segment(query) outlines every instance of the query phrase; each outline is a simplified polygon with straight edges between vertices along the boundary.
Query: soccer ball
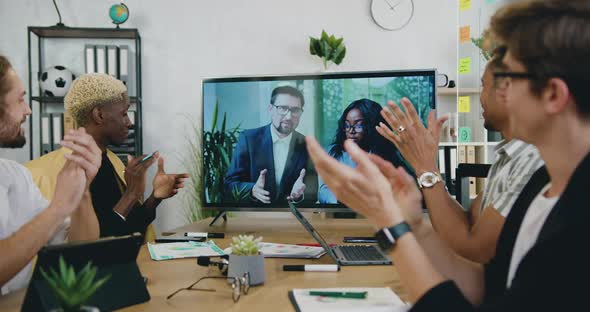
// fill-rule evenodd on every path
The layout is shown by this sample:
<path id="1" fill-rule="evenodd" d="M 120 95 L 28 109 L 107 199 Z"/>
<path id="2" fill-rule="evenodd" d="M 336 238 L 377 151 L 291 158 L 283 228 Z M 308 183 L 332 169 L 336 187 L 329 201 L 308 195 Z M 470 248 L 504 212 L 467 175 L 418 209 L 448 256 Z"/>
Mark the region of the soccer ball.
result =
<path id="1" fill-rule="evenodd" d="M 58 65 L 47 68 L 42 74 L 40 78 L 40 85 L 44 96 L 59 97 L 65 96 L 76 76 L 69 70 L 63 66 Z"/>

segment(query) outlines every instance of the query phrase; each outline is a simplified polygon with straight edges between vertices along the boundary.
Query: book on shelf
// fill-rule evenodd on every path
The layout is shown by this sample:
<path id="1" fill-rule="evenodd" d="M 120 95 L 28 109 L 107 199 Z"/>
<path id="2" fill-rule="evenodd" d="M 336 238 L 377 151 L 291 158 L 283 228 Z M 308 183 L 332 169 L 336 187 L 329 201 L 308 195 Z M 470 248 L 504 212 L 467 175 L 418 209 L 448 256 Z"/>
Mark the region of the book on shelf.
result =
<path id="1" fill-rule="evenodd" d="M 474 164 L 476 163 L 475 150 L 475 146 L 471 145 L 467 145 L 469 146 L 466 146 L 466 157 L 467 163 L 471 163 Z M 470 177 L 469 180 L 469 193 L 471 198 L 477 196 L 477 187 L 476 183 L 477 181 L 476 177 Z"/>
<path id="2" fill-rule="evenodd" d="M 41 155 L 46 154 L 52 151 L 53 145 L 52 141 L 53 141 L 52 125 L 53 121 L 52 119 L 52 115 L 44 112 L 41 116 Z"/>
<path id="3" fill-rule="evenodd" d="M 106 60 L 107 74 L 113 77 L 118 78 L 119 76 L 119 67 L 118 69 L 119 64 L 117 59 L 118 57 L 118 47 L 113 45 L 108 45 L 106 48 Z"/>
<path id="4" fill-rule="evenodd" d="M 95 46 L 93 45 L 85 45 L 84 51 L 85 67 L 85 72 L 88 73 L 95 73 L 96 71 L 96 59 Z"/>
<path id="5" fill-rule="evenodd" d="M 129 63 L 130 58 L 129 51 L 129 47 L 126 45 L 122 45 L 118 47 L 119 53 L 119 74 L 118 79 L 119 79 L 124 82 L 123 83 L 127 85 L 127 84 L 129 77 Z"/>
<path id="6" fill-rule="evenodd" d="M 96 45 L 95 47 L 96 59 L 96 72 L 99 73 L 106 74 L 107 72 L 107 64 L 106 66 L 107 61 L 106 50 L 106 46 L 102 45 Z"/>
<path id="7" fill-rule="evenodd" d="M 52 124 L 51 122 L 52 130 L 52 149 L 53 151 L 59 149 L 61 146 L 61 142 L 63 138 L 63 126 L 64 128 L 63 119 L 63 114 L 57 113 L 55 114 L 51 114 L 52 116 Z"/>

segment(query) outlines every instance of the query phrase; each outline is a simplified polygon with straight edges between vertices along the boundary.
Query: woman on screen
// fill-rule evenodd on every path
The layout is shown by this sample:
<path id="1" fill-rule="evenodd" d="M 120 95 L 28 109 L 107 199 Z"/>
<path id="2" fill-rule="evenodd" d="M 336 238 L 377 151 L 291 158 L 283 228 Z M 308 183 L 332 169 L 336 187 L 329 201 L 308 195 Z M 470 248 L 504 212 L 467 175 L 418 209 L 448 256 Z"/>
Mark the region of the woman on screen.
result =
<path id="1" fill-rule="evenodd" d="M 332 143 L 328 148 L 328 153 L 337 160 L 354 168 L 357 166 L 344 149 L 343 147 L 345 139 L 351 139 L 366 151 L 380 156 L 384 159 L 393 163 L 396 167 L 402 165 L 410 172 L 401 157 L 396 147 L 385 139 L 376 131 L 375 127 L 381 122 L 386 123 L 380 113 L 382 106 L 374 101 L 367 99 L 360 99 L 349 104 L 342 114 L 338 122 L 338 127 Z M 337 203 L 336 197 L 320 178 L 318 196 L 320 204 L 326 204 Z"/>

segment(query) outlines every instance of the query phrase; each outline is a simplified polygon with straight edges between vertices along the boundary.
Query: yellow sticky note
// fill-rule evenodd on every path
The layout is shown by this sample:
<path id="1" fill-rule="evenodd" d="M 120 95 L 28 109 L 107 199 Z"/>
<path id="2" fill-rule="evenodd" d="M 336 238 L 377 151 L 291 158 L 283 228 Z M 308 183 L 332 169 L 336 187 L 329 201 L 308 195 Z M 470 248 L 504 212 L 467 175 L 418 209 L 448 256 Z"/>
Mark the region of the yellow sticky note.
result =
<path id="1" fill-rule="evenodd" d="M 460 95 L 459 100 L 458 112 L 463 113 L 469 113 L 470 111 L 470 97 L 468 96 L 461 96 Z"/>
<path id="2" fill-rule="evenodd" d="M 471 69 L 471 58 L 469 57 L 464 57 L 459 60 L 459 74 L 466 74 L 470 73 Z"/>
<path id="3" fill-rule="evenodd" d="M 467 10 L 471 8 L 471 0 L 459 0 L 460 2 L 460 10 L 462 11 Z"/>
<path id="4" fill-rule="evenodd" d="M 469 42 L 470 40 L 470 27 L 469 25 L 467 26 L 460 27 L 459 34 L 460 32 L 460 43 Z"/>

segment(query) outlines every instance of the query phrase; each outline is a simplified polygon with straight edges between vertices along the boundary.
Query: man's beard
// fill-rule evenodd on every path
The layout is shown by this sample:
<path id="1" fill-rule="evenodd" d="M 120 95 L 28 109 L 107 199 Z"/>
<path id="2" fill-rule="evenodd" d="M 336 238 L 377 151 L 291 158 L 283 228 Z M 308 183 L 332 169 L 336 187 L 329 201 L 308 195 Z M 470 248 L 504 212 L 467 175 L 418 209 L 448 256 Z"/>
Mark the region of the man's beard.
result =
<path id="1" fill-rule="evenodd" d="M 277 131 L 278 132 L 285 135 L 289 135 L 294 129 L 291 123 L 291 127 L 288 128 L 282 125 L 284 124 L 280 123 L 278 127 L 275 127 L 275 128 Z"/>
<path id="2" fill-rule="evenodd" d="M 23 147 L 26 143 L 26 137 L 21 134 L 21 124 L 15 125 L 8 121 L 8 126 L 5 122 L 1 122 L 5 124 L 0 126 L 0 147 L 5 148 L 19 148 Z"/>

